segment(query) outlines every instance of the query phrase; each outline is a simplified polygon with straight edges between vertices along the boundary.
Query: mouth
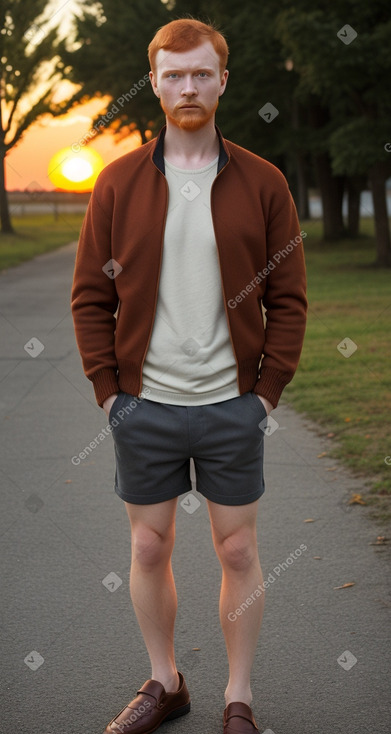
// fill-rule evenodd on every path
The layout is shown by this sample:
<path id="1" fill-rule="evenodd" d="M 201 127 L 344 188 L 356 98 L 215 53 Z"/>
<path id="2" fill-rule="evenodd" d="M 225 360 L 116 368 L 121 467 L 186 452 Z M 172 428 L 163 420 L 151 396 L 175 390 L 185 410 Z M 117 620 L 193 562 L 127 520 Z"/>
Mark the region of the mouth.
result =
<path id="1" fill-rule="evenodd" d="M 188 109 L 199 108 L 199 106 L 198 105 L 194 105 L 188 104 L 190 105 L 184 105 L 179 108 L 182 109 Z"/>

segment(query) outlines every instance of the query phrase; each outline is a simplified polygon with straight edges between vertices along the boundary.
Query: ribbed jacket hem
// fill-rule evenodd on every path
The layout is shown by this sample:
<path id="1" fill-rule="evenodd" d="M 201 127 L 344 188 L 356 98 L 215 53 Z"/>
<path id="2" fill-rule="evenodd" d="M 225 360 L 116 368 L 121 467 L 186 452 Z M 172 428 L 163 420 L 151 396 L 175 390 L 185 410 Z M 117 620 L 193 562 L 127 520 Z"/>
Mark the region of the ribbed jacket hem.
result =
<path id="1" fill-rule="evenodd" d="M 277 407 L 281 394 L 286 385 L 291 381 L 293 373 L 283 372 L 271 367 L 262 367 L 258 380 L 259 368 L 259 360 L 255 358 L 240 362 L 238 371 L 239 377 L 239 391 L 241 395 L 246 392 L 253 391 L 270 401 L 274 408 Z M 93 383 L 97 403 L 101 408 L 103 403 L 111 394 L 121 391 L 140 398 L 142 386 L 140 379 L 141 369 L 141 364 L 126 360 L 118 360 L 118 376 L 116 370 L 112 368 L 104 368 L 94 373 L 90 378 Z"/>
<path id="2" fill-rule="evenodd" d="M 105 399 L 114 393 L 119 392 L 119 387 L 117 379 L 117 374 L 115 368 L 102 368 L 89 377 L 93 384 L 96 400 L 101 408 Z"/>
<path id="3" fill-rule="evenodd" d="M 271 367 L 262 367 L 260 373 L 260 378 L 253 389 L 256 394 L 260 395 L 270 401 L 274 408 L 276 408 L 282 392 L 285 387 L 293 378 L 293 373 L 283 372 Z"/>

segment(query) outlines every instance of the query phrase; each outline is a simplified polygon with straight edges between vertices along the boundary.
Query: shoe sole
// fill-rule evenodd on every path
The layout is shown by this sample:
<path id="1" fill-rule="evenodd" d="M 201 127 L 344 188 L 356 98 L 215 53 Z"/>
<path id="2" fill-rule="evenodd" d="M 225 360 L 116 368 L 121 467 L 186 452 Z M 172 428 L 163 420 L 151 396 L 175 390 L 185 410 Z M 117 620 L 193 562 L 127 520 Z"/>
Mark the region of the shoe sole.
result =
<path id="1" fill-rule="evenodd" d="M 189 701 L 188 703 L 176 709 L 166 716 L 161 722 L 171 720 L 186 714 L 190 711 L 191 704 Z"/>

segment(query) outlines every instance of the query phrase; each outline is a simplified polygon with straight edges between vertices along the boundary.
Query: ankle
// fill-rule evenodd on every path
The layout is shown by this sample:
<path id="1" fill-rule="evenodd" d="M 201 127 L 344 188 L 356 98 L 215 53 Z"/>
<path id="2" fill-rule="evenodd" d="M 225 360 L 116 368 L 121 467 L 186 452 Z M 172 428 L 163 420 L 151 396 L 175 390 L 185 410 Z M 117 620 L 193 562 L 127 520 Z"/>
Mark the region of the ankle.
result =
<path id="1" fill-rule="evenodd" d="M 226 690 L 224 695 L 225 697 L 226 706 L 233 702 L 241 702 L 246 704 L 251 707 L 252 699 L 252 695 L 250 689 L 242 689 L 238 688 L 236 689 Z"/>
<path id="2" fill-rule="evenodd" d="M 177 671 L 170 674 L 166 672 L 157 672 L 151 676 L 155 680 L 159 681 L 163 686 L 166 692 L 169 693 L 175 692 L 179 689 L 180 681 L 179 676 Z"/>

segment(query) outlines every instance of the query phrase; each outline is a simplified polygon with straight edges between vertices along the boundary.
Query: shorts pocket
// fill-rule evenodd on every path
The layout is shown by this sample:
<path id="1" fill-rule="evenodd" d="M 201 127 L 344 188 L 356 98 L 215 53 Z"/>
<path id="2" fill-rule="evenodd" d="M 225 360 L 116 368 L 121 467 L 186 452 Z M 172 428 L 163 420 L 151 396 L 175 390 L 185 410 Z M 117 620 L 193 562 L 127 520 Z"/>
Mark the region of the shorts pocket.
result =
<path id="1" fill-rule="evenodd" d="M 124 393 L 120 391 L 114 401 L 110 409 L 109 414 L 109 423 L 111 424 L 112 419 L 114 418 L 114 414 L 116 410 L 118 410 L 120 402 L 120 398 L 122 400 Z"/>
<path id="2" fill-rule="evenodd" d="M 252 391 L 250 391 L 250 395 L 253 403 L 254 403 L 256 408 L 258 412 L 258 416 L 260 416 L 262 420 L 263 419 L 267 418 L 267 412 L 265 407 L 257 395 Z"/>

